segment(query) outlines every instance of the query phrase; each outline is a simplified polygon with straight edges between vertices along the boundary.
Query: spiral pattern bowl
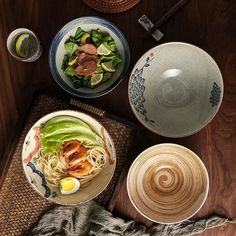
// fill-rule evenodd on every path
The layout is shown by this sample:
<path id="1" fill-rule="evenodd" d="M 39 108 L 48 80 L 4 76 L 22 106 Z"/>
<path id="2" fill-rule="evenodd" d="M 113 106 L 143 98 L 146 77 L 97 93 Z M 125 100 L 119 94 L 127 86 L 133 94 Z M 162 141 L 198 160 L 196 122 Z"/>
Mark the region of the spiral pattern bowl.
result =
<path id="1" fill-rule="evenodd" d="M 159 144 L 147 149 L 139 155 L 133 163 L 129 171 L 127 181 L 127 188 L 130 200 L 136 209 L 145 217 L 152 221 L 165 224 L 176 223 L 183 221 L 193 216 L 203 205 L 207 197 L 209 186 L 209 180 L 207 171 L 204 165 L 198 156 L 188 149 L 182 146 L 174 144 Z"/>

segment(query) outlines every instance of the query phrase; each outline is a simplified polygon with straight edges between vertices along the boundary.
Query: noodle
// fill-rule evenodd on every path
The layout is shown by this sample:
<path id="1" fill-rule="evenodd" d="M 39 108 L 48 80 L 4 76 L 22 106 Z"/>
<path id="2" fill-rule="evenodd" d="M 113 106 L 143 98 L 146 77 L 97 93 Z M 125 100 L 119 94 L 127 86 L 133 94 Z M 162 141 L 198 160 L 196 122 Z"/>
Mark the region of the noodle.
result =
<path id="1" fill-rule="evenodd" d="M 82 187 L 85 185 L 100 173 L 103 167 L 106 163 L 107 155 L 107 153 L 105 149 L 101 147 L 96 147 L 91 149 L 90 149 L 88 154 L 84 160 L 85 160 L 89 161 L 92 165 L 92 168 L 88 174 L 84 175 L 81 176 L 80 180 Z"/>
<path id="2" fill-rule="evenodd" d="M 68 167 L 65 157 L 62 153 L 58 152 L 58 153 L 46 155 L 43 151 L 42 148 L 39 155 L 39 161 L 42 167 L 45 177 L 46 180 L 49 186 L 53 188 L 58 188 L 60 184 L 60 180 L 65 177 L 70 175 L 66 172 L 66 171 Z M 102 170 L 105 164 L 106 164 L 107 156 L 108 155 L 106 151 L 103 147 L 98 146 L 98 147 L 89 148 L 86 156 L 78 162 L 83 162 L 88 161 L 91 165 L 92 166 L 90 170 L 86 173 L 81 173 L 80 177 L 77 178 L 80 180 L 81 186 L 82 187 L 83 187 L 87 186 L 89 182 L 97 176 Z"/>
<path id="3" fill-rule="evenodd" d="M 58 187 L 60 182 L 60 179 L 66 176 L 65 171 L 67 167 L 66 168 L 66 163 L 65 161 L 60 154 L 54 154 L 46 155 L 41 149 L 39 157 L 39 161 L 42 166 L 45 177 L 48 183 L 51 187 Z"/>

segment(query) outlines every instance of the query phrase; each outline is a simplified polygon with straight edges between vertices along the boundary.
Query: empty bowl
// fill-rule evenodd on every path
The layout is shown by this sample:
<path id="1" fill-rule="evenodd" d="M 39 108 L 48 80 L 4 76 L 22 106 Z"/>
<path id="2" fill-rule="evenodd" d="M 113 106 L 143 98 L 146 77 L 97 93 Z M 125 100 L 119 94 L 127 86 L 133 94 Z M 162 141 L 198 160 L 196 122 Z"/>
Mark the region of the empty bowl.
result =
<path id="1" fill-rule="evenodd" d="M 172 137 L 181 137 L 190 135 L 198 131 L 207 125 L 213 118 L 216 114 L 221 104 L 223 93 L 223 82 L 221 73 L 216 63 L 211 56 L 201 49 L 195 46 L 185 43 L 173 42 L 154 47 L 144 54 L 137 62 L 132 71 L 129 81 L 128 94 L 131 107 L 138 120 L 147 128 L 152 131 L 163 136 Z"/>
<path id="2" fill-rule="evenodd" d="M 201 208 L 207 198 L 209 187 L 209 180 L 207 170 L 199 157 L 189 149 L 179 145 L 166 143 L 153 146 L 142 152 L 135 160 L 130 168 L 127 179 L 127 187 L 129 198 L 136 209 L 146 218 L 154 222 L 168 224 L 178 223 L 190 218 Z"/>
<path id="3" fill-rule="evenodd" d="M 79 97 L 88 98 L 92 98 L 101 96 L 106 94 L 111 91 L 121 82 L 125 75 L 127 71 L 129 65 L 130 59 L 130 52 L 128 44 L 126 39 L 123 34 L 114 24 L 107 20 L 99 17 L 81 17 L 71 21 L 61 28 L 55 36 L 51 44 L 49 52 L 49 64 L 52 75 L 55 80 L 61 88 L 72 95 Z M 103 83 L 100 84 L 93 88 L 88 88 L 84 87 L 76 88 L 73 84 L 71 78 L 67 75 L 64 74 L 62 67 L 64 55 L 66 54 L 66 50 L 64 45 L 70 37 L 75 35 L 77 31 L 78 27 L 87 32 L 98 29 L 105 34 L 109 34 L 115 42 L 119 56 L 120 56 L 121 60 L 111 78 Z"/>

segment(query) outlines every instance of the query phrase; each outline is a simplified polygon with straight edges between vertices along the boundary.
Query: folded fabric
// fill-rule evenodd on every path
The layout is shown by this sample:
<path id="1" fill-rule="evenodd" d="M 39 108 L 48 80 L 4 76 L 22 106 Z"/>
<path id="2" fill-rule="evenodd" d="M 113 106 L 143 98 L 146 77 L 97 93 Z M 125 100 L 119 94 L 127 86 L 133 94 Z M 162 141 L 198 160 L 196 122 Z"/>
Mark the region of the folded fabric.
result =
<path id="1" fill-rule="evenodd" d="M 227 219 L 216 216 L 206 219 L 196 220 L 198 221 L 188 220 L 179 224 L 166 225 L 162 224 L 156 224 L 148 229 L 145 226 L 137 224 L 133 221 L 126 221 L 120 218 L 115 217 L 108 211 L 103 208 L 93 201 L 91 201 L 84 204 L 76 206 L 59 206 L 49 211 L 40 219 L 35 228 L 34 227 L 28 235 L 40 236 L 38 235 L 53 236 L 63 235 L 70 236 L 102 236 L 106 235 L 111 236 L 175 236 L 185 236 L 194 235 L 202 232 L 208 228 L 224 225 L 225 223 L 230 222 Z"/>

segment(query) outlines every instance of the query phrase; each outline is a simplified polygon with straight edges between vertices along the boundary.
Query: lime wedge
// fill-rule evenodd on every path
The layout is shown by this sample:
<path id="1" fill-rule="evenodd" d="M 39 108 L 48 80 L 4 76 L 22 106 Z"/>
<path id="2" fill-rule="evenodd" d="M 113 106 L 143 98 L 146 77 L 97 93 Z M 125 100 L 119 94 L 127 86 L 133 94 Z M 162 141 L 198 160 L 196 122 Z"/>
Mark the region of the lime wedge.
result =
<path id="1" fill-rule="evenodd" d="M 97 49 L 97 53 L 100 55 L 109 55 L 111 52 L 108 48 L 103 45 L 105 44 L 101 44 Z"/>
<path id="2" fill-rule="evenodd" d="M 94 86 L 98 84 L 102 81 L 103 77 L 103 74 L 93 74 L 91 77 L 91 86 Z"/>
<path id="3" fill-rule="evenodd" d="M 36 44 L 35 39 L 31 35 L 27 33 L 23 33 L 17 38 L 15 47 L 17 55 L 25 58 L 29 57 L 35 52 L 36 48 Z"/>
<path id="4" fill-rule="evenodd" d="M 105 62 L 101 63 L 102 68 L 106 71 L 111 72 L 115 72 L 115 69 L 113 64 L 112 61 L 107 61 L 109 62 Z"/>

